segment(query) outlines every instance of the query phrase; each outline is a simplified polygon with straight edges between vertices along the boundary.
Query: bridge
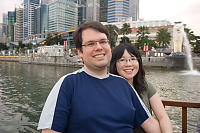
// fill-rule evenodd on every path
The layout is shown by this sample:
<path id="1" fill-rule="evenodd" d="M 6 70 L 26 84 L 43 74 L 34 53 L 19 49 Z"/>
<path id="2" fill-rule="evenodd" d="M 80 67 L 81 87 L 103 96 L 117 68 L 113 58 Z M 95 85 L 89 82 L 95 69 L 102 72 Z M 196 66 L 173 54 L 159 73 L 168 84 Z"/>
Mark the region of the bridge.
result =
<path id="1" fill-rule="evenodd" d="M 66 33 L 74 32 L 76 30 L 74 29 L 70 29 L 72 30 L 68 30 L 60 32 L 52 32 L 46 33 L 36 34 L 30 35 L 24 38 L 25 41 L 23 42 L 27 43 L 31 42 L 32 43 L 36 43 L 43 44 L 47 41 L 45 41 L 47 35 L 50 35 L 51 36 L 50 39 Z"/>

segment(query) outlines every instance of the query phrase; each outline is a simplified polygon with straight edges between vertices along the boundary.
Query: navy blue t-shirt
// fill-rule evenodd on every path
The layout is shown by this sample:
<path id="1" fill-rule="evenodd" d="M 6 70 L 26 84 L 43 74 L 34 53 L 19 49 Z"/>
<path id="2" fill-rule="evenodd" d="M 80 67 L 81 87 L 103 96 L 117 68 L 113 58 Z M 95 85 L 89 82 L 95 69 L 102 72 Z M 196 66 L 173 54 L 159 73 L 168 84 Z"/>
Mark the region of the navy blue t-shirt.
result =
<path id="1" fill-rule="evenodd" d="M 49 95 L 46 102 L 42 112 L 38 126 L 38 129 L 44 129 L 48 128 L 59 132 L 66 133 L 133 133 L 133 128 L 138 127 L 149 117 L 150 113 L 146 109 L 144 105 L 137 94 L 131 86 L 126 80 L 119 76 L 109 74 L 103 77 L 96 76 L 89 73 L 83 68 L 75 72 L 64 76 L 63 76 L 55 85 Z"/>

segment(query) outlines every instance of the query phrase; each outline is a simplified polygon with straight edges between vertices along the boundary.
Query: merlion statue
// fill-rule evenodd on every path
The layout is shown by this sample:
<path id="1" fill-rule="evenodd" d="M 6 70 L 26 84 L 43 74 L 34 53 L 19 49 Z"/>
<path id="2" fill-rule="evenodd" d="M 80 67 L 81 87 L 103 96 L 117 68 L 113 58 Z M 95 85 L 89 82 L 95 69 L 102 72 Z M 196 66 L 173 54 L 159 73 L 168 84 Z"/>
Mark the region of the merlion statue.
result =
<path id="1" fill-rule="evenodd" d="M 173 30 L 173 49 L 174 53 L 177 52 L 182 52 L 183 37 L 184 29 L 184 25 L 180 22 L 175 22 L 175 24 Z"/>

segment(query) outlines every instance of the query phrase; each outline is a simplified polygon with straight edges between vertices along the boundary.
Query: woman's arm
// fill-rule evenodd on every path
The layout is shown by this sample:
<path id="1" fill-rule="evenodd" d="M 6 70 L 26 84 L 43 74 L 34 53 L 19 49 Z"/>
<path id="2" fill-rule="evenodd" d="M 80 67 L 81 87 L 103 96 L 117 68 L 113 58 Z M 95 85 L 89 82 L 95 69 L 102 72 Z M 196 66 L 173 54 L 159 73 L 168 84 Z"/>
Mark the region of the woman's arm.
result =
<path id="1" fill-rule="evenodd" d="M 159 94 L 157 93 L 156 93 L 149 99 L 150 103 L 150 104 L 152 108 L 153 112 L 158 120 L 159 122 L 160 128 L 162 133 L 172 133 L 172 128 L 170 120 L 167 114 L 160 98 Z"/>
<path id="2" fill-rule="evenodd" d="M 151 116 L 149 118 L 142 123 L 141 127 L 148 133 L 161 133 L 161 131 L 160 126 L 158 121 Z"/>

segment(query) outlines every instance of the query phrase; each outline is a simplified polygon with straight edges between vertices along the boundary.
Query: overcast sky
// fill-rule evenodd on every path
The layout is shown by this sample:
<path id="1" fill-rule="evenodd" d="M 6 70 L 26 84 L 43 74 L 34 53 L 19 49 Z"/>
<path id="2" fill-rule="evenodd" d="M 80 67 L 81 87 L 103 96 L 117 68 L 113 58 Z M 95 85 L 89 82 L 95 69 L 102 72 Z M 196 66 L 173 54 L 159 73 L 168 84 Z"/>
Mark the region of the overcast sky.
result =
<path id="1" fill-rule="evenodd" d="M 195 32 L 196 35 L 200 35 L 200 0 L 140 0 L 140 14 L 139 16 L 145 20 L 160 20 L 165 19 L 163 20 L 168 20 L 173 23 L 173 22 L 177 21 L 181 21 L 185 24 L 187 24 L 187 27 L 191 29 Z"/>
<path id="2" fill-rule="evenodd" d="M 200 35 L 200 0 L 139 0 L 140 4 L 140 13 L 139 17 L 142 19 L 147 20 L 168 20 L 173 23 L 173 22 L 177 21 L 181 21 L 185 24 L 187 24 L 187 27 L 191 29 L 195 32 L 196 35 Z M 2 22 L 2 13 L 5 12 L 5 13 L 8 11 L 13 11 L 15 7 L 17 7 L 21 4 L 23 0 L 1 0 L 0 7 L 0 22 Z"/>

